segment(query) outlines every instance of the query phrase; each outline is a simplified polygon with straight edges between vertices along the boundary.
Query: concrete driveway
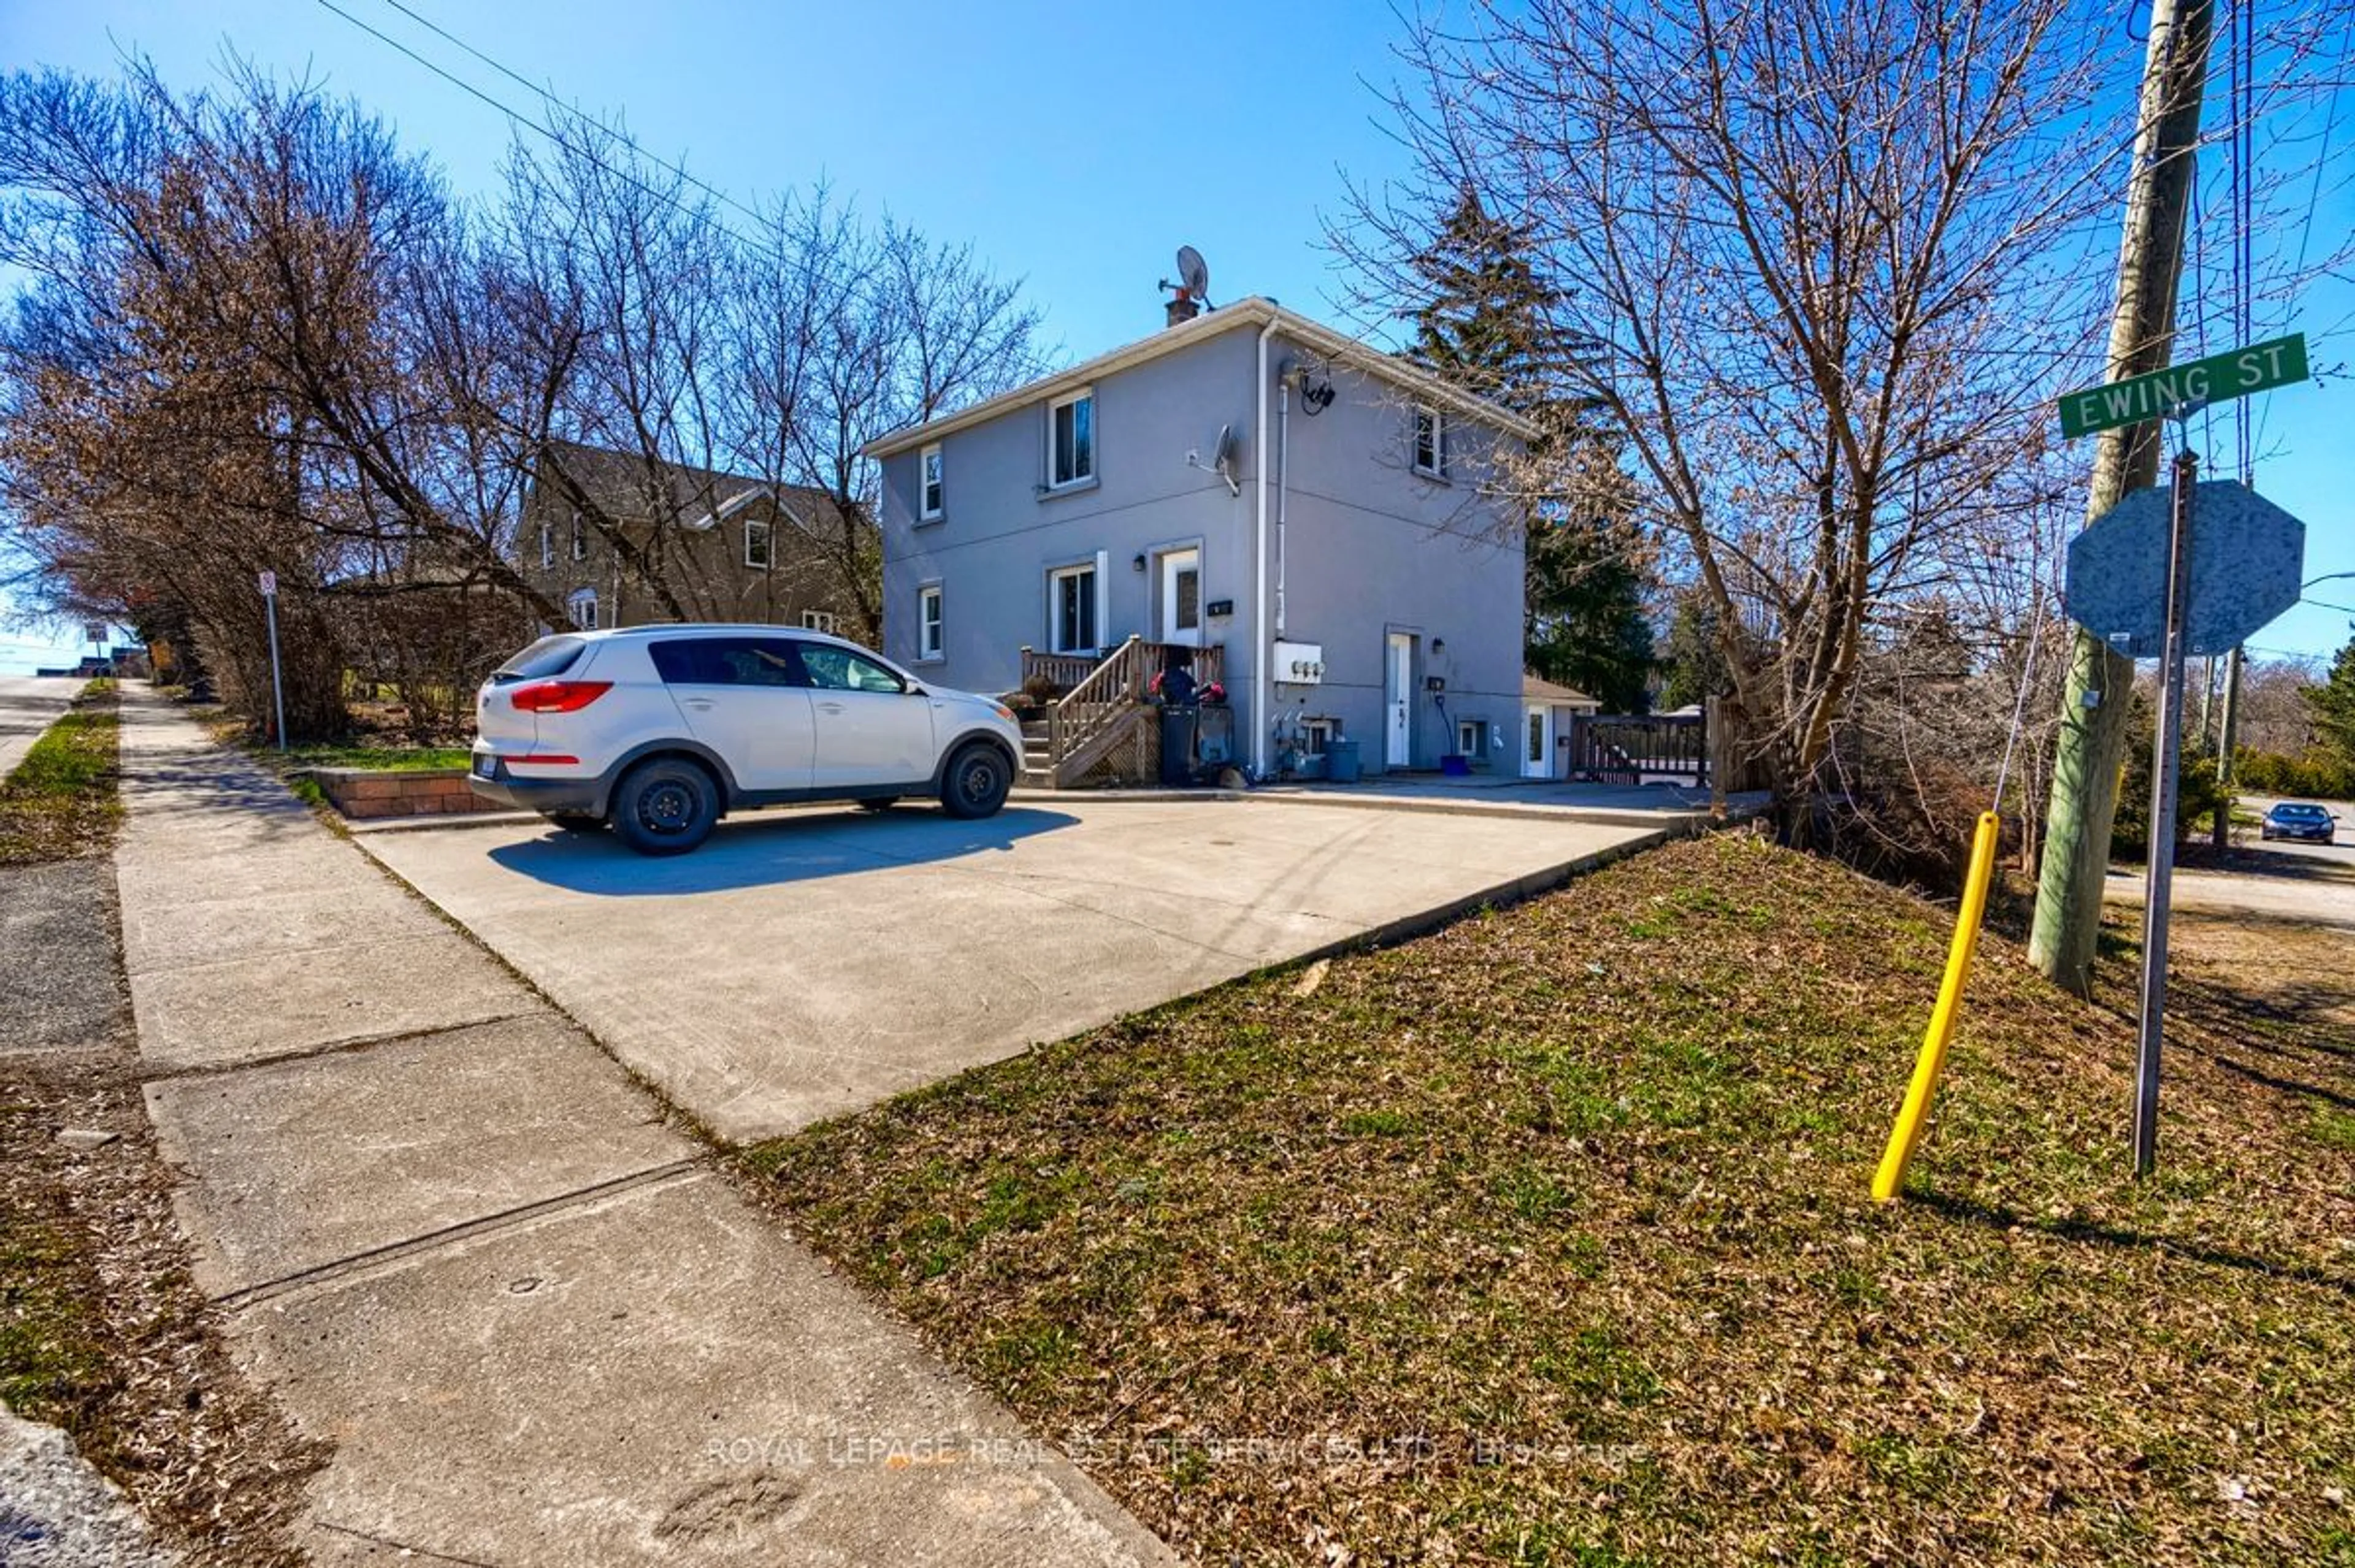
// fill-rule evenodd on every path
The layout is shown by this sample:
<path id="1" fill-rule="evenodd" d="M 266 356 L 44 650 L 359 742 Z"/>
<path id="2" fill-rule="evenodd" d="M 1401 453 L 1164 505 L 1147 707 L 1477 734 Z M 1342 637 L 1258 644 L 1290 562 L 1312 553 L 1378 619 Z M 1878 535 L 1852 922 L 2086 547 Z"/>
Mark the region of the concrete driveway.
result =
<path id="1" fill-rule="evenodd" d="M 43 731 L 65 711 L 86 682 L 80 677 L 0 677 L 0 779 L 5 779 Z"/>
<path id="2" fill-rule="evenodd" d="M 364 848 L 501 955 L 667 1095 L 731 1142 L 773 1136 L 1264 966 L 1431 920 L 1435 913 L 1550 885 L 1574 865 L 1680 827 L 1682 816 L 1614 821 L 1353 809 L 1298 800 L 1109 801 L 1059 797 L 1018 803 L 986 822 L 963 823 L 915 805 L 880 816 L 832 807 L 752 815 L 730 821 L 696 854 L 663 861 L 637 858 L 607 836 L 572 837 L 532 823 L 366 833 Z"/>

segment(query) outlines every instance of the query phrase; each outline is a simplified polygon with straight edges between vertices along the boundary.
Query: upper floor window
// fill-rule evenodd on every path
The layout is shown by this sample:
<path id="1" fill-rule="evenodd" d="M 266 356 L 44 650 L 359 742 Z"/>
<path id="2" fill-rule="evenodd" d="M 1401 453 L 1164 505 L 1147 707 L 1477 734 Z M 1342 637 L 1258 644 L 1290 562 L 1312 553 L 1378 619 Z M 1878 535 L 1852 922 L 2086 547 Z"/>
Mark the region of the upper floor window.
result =
<path id="1" fill-rule="evenodd" d="M 1049 439 L 1049 481 L 1050 489 L 1075 485 L 1093 478 L 1092 389 L 1084 389 L 1060 399 L 1050 404 Z"/>
<path id="2" fill-rule="evenodd" d="M 538 526 L 538 536 L 539 564 L 543 570 L 552 568 L 555 561 L 554 530 L 551 524 L 544 522 Z"/>
<path id="3" fill-rule="evenodd" d="M 747 568 L 764 571 L 772 567 L 772 527 L 768 521 L 748 518 L 744 526 L 743 563 Z"/>
<path id="4" fill-rule="evenodd" d="M 805 629 L 814 630 L 828 635 L 836 635 L 838 627 L 838 617 L 834 612 L 812 609 L 802 612 L 801 624 Z"/>
<path id="5" fill-rule="evenodd" d="M 574 561 L 585 560 L 589 553 L 588 534 L 585 520 L 576 512 L 571 515 L 570 524 L 570 557 Z"/>
<path id="6" fill-rule="evenodd" d="M 942 450 L 938 443 L 922 448 L 920 456 L 920 491 L 918 513 L 920 522 L 937 520 L 943 516 L 944 490 Z"/>
<path id="7" fill-rule="evenodd" d="M 938 659 L 943 657 L 943 593 L 942 586 L 936 583 L 924 585 L 919 588 L 918 655 L 919 659 Z"/>
<path id="8" fill-rule="evenodd" d="M 600 624 L 598 597 L 595 590 L 591 588 L 578 589 L 567 598 L 567 608 L 573 625 L 578 629 L 591 631 L 597 630 Z"/>
<path id="9" fill-rule="evenodd" d="M 1416 473 L 1433 478 L 1445 478 L 1447 475 L 1447 432 L 1444 416 L 1438 409 L 1426 405 L 1417 405 L 1413 411 L 1412 435 L 1412 465 Z"/>

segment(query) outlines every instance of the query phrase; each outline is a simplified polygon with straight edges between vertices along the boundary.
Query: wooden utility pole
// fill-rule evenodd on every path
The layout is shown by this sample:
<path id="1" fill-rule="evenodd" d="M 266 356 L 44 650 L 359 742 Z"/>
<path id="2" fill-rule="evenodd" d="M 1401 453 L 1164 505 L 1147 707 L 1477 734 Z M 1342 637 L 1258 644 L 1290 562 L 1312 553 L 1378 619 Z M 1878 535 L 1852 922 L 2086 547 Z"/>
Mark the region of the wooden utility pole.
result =
<path id="1" fill-rule="evenodd" d="M 2213 20 L 2213 0 L 2151 0 L 2149 37 L 2108 355 L 2108 380 L 2121 379 L 2163 368 L 2170 358 L 2185 231 Z M 2134 674 L 2134 663 L 2081 627 L 2075 632 L 2054 761 L 2045 846 L 2030 945 L 2030 958 L 2049 978 L 2081 996 L 2089 990 Z M 2165 434 L 2162 421 L 2155 420 L 2099 433 L 2087 508 L 2089 524 L 2131 492 L 2156 483 Z"/>

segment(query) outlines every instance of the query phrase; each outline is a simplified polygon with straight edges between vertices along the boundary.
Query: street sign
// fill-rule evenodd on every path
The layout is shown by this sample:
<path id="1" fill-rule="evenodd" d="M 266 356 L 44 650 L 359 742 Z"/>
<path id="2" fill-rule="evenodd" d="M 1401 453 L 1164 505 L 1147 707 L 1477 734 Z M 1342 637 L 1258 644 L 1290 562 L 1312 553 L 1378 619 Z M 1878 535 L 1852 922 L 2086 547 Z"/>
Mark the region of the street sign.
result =
<path id="1" fill-rule="evenodd" d="M 94 645 L 104 645 L 108 638 L 108 627 L 102 624 L 85 624 L 83 630 L 85 642 Z"/>
<path id="2" fill-rule="evenodd" d="M 2141 376 L 2067 393 L 2059 400 L 2063 437 L 2074 438 L 2102 430 L 2172 415 L 2191 406 L 2216 403 L 2306 379 L 2309 374 L 2304 336 L 2291 335 Z"/>
<path id="3" fill-rule="evenodd" d="M 259 572 L 259 584 L 261 592 L 265 596 L 274 596 L 277 591 L 277 583 L 274 571 L 265 570 Z"/>
<path id="4" fill-rule="evenodd" d="M 2225 654 L 2296 603 L 2302 580 L 2304 527 L 2297 519 L 2238 482 L 2209 481 L 2197 483 L 2187 556 L 2186 653 L 2193 656 Z M 2162 655 L 2165 632 L 2170 505 L 2168 488 L 2135 491 L 2072 540 L 2066 560 L 2065 610 L 2071 619 L 2127 657 L 2150 658 Z"/>

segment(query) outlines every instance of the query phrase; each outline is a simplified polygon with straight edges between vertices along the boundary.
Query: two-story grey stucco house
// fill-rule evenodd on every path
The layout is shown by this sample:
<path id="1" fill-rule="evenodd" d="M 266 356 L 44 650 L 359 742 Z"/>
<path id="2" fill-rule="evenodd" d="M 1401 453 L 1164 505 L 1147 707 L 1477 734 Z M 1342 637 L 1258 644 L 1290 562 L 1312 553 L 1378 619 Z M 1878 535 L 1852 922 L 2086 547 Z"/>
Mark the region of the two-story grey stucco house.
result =
<path id="1" fill-rule="evenodd" d="M 885 653 L 950 687 L 1009 690 L 1038 668 L 1074 675 L 1138 636 L 1128 656 L 1167 664 L 1173 648 L 1215 648 L 1241 754 L 1263 775 L 1289 740 L 1312 753 L 1336 735 L 1357 741 L 1367 770 L 1436 767 L 1444 752 L 1469 753 L 1476 765 L 1518 771 L 1523 720 L 1523 547 L 1516 515 L 1497 495 L 1499 465 L 1532 433 L 1521 420 L 1400 360 L 1257 297 L 1198 315 L 1181 296 L 1164 331 L 1024 387 L 877 440 L 866 451 L 881 464 Z"/>

